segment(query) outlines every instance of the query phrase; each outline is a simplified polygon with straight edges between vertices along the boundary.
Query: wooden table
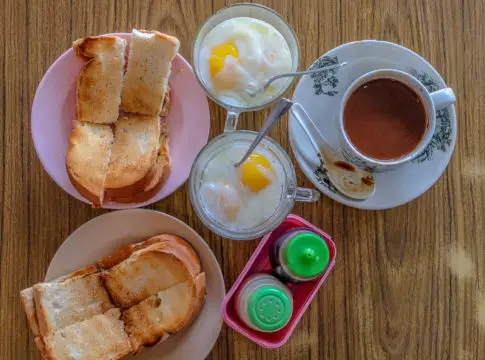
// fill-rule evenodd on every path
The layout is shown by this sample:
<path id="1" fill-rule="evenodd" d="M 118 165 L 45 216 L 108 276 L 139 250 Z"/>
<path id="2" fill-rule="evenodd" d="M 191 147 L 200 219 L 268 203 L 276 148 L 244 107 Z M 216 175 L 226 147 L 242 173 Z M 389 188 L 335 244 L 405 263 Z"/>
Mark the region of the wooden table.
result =
<path id="1" fill-rule="evenodd" d="M 303 68 L 332 47 L 354 40 L 372 38 L 397 42 L 421 54 L 432 63 L 456 92 L 459 137 L 455 153 L 446 172 L 432 189 L 411 203 L 389 211 L 361 211 L 345 207 L 327 198 L 315 204 L 297 206 L 293 211 L 332 234 L 338 248 L 337 264 L 287 345 L 278 350 L 264 350 L 225 326 L 209 359 L 483 359 L 485 355 L 485 328 L 479 328 L 477 318 L 485 318 L 482 293 L 485 289 L 485 159 L 485 107 L 483 97 L 485 90 L 485 30 L 483 23 L 484 1 L 430 0 L 333 0 L 263 1 L 281 14 L 296 30 L 301 45 Z M 50 260 L 63 240 L 76 228 L 104 211 L 94 210 L 63 192 L 43 170 L 33 147 L 29 128 L 31 105 L 38 83 L 51 63 L 79 37 L 112 32 L 128 32 L 134 27 L 161 30 L 178 36 L 182 41 L 181 54 L 190 60 L 192 40 L 200 23 L 224 4 L 223 0 L 172 1 L 42 0 L 4 0 L 0 8 L 0 19 L 4 29 L 0 33 L 0 304 L 0 360 L 40 359 L 19 302 L 18 291 L 43 279 Z M 223 270 L 227 289 L 232 284 L 256 246 L 257 241 L 237 242 L 222 239 L 204 228 L 191 207 L 186 185 L 171 196 L 152 207 L 178 217 L 196 229 L 210 244 Z M 468 278 L 459 280 L 449 269 L 446 255 L 455 246 L 462 247 L 474 265 Z M 211 138 L 223 131 L 224 111 L 211 102 Z M 265 111 L 243 115 L 239 126 L 258 130 L 266 115 Z M 270 134 L 289 151 L 286 120 Z M 310 186 L 310 182 L 299 172 L 299 183 Z"/>

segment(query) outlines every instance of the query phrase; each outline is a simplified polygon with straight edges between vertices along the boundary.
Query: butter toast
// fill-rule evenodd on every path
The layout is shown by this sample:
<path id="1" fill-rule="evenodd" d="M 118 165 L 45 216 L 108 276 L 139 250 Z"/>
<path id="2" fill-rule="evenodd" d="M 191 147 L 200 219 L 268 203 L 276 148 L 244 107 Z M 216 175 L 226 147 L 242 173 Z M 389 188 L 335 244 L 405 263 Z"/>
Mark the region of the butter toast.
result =
<path id="1" fill-rule="evenodd" d="M 197 275 L 195 272 L 200 272 L 200 264 L 198 258 L 195 256 L 196 266 L 188 262 L 189 254 L 190 249 L 185 252 L 181 249 L 191 248 L 189 244 L 180 239 L 180 244 L 175 245 L 174 243 L 165 241 L 157 242 L 143 249 L 136 251 L 128 258 L 118 264 L 103 272 L 102 276 L 105 285 L 114 303 L 119 307 L 126 309 L 140 302 L 146 298 L 158 292 L 190 279 Z"/>
<path id="2" fill-rule="evenodd" d="M 149 117 L 136 115 L 119 119 L 115 128 L 114 142 L 112 148 L 110 161 L 104 186 L 107 198 L 117 201 L 118 198 L 129 198 L 143 191 L 150 179 L 149 176 L 157 161 L 160 141 L 160 119 L 157 115 Z"/>
<path id="3" fill-rule="evenodd" d="M 126 41 L 120 37 L 114 36 L 94 36 L 76 40 L 73 44 L 73 48 L 77 56 L 86 61 L 79 76 L 77 88 L 77 95 L 76 116 L 78 121 L 84 121 L 103 124 L 113 124 L 118 119 L 125 63 L 125 55 Z"/>
<path id="4" fill-rule="evenodd" d="M 125 329 L 129 336 L 132 347 L 135 354 L 144 346 L 151 346 L 166 339 L 171 335 L 180 331 L 191 323 L 199 313 L 205 297 L 205 274 L 201 273 L 196 278 L 192 278 L 188 280 L 161 291 L 147 298 L 138 304 L 124 311 L 123 315 L 123 319 L 125 323 Z"/>
<path id="5" fill-rule="evenodd" d="M 171 64 L 179 49 L 180 43 L 177 38 L 155 31 L 149 31 L 133 29 L 131 38 L 127 69 L 121 94 L 121 102 L 120 109 L 125 112 L 142 114 L 152 116 L 159 115 L 167 88 L 171 69 Z"/>
<path id="6" fill-rule="evenodd" d="M 111 309 L 106 312 L 95 316 L 91 318 L 68 326 L 45 337 L 45 351 L 48 360 L 65 360 L 69 359 L 86 360 L 116 360 L 130 353 L 132 349 L 129 339 L 124 329 L 124 324 L 121 319 L 121 313 L 120 309 Z"/>
<path id="7" fill-rule="evenodd" d="M 74 187 L 86 198 L 91 201 L 94 207 L 99 207 L 103 204 L 105 182 L 111 155 L 111 149 L 114 137 L 113 132 L 110 126 L 75 121 L 73 130 L 69 138 L 69 142 L 66 157 L 66 166 L 69 177 Z"/>
<path id="8" fill-rule="evenodd" d="M 44 337 L 54 332 L 67 326 L 105 312 L 114 307 L 100 277 L 101 273 L 94 273 L 84 276 L 73 277 L 60 282 L 40 283 L 33 286 L 33 296 L 38 324 L 40 334 Z"/>

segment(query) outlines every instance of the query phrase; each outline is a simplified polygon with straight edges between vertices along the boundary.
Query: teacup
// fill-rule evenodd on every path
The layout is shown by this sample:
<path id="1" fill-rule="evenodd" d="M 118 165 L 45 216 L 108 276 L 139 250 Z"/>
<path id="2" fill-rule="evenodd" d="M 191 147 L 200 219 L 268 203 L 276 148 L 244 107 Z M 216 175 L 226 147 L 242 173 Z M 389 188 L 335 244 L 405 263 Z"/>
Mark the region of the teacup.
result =
<path id="1" fill-rule="evenodd" d="M 436 111 L 453 104 L 456 100 L 453 90 L 449 88 L 442 89 L 431 93 L 413 76 L 403 71 L 391 69 L 382 69 L 369 72 L 361 76 L 354 81 L 344 93 L 340 108 L 339 119 L 339 124 L 342 141 L 342 146 L 341 151 L 347 160 L 362 168 L 364 168 L 369 171 L 381 172 L 395 169 L 412 160 L 425 150 L 431 141 L 436 128 Z M 422 133 L 414 146 L 400 156 L 392 158 L 385 158 L 373 156 L 359 148 L 356 142 L 357 137 L 354 135 L 354 142 L 345 124 L 346 108 L 349 104 L 349 99 L 360 89 L 373 82 L 384 79 L 392 80 L 400 84 L 416 95 L 417 102 L 421 104 L 424 118 L 423 121 Z M 373 146 L 378 147 L 381 145 L 378 139 Z M 384 141 L 385 134 L 379 134 L 379 136 Z M 363 140 L 369 142 L 369 138 Z M 398 137 L 397 142 L 401 141 Z"/>
<path id="2" fill-rule="evenodd" d="M 192 56 L 193 69 L 198 81 L 210 98 L 215 102 L 227 110 L 227 116 L 226 123 L 232 128 L 236 128 L 239 115 L 241 112 L 254 111 L 262 109 L 267 107 L 283 96 L 283 95 L 293 83 L 295 79 L 291 78 L 280 80 L 284 82 L 277 92 L 273 93 L 265 98 L 263 102 L 248 105 L 231 103 L 225 100 L 212 89 L 204 78 L 202 68 L 204 65 L 201 61 L 201 53 L 204 40 L 212 30 L 220 24 L 233 18 L 244 17 L 260 20 L 272 26 L 282 35 L 288 46 L 291 58 L 291 72 L 298 71 L 300 53 L 299 44 L 295 32 L 287 22 L 277 13 L 273 10 L 260 4 L 240 3 L 225 7 L 218 11 L 206 20 L 203 25 L 199 28 L 193 43 Z"/>

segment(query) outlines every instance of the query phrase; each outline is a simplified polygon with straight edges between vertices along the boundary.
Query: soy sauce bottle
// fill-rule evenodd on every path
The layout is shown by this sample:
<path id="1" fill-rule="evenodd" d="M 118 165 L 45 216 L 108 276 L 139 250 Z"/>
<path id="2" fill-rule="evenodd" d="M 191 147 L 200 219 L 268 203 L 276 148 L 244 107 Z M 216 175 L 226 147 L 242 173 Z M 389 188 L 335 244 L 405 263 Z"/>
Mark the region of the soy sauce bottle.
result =
<path id="1" fill-rule="evenodd" d="M 330 255 L 329 249 L 325 240 L 313 231 L 306 229 L 298 229 L 286 233 L 273 243 L 270 253 L 270 259 L 274 274 L 283 281 L 295 283 L 315 280 L 323 274 L 329 263 Z"/>

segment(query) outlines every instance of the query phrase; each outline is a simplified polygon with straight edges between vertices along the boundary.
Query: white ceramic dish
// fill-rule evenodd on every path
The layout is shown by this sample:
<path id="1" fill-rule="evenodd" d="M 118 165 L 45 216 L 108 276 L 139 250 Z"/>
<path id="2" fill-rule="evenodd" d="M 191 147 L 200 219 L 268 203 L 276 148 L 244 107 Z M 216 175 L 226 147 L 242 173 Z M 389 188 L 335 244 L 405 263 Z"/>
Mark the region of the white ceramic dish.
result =
<path id="1" fill-rule="evenodd" d="M 302 77 L 296 88 L 292 100 L 301 104 L 317 125 L 332 147 L 341 148 L 339 132 L 339 112 L 343 95 L 352 82 L 362 75 L 373 70 L 386 68 L 404 71 L 414 76 L 431 92 L 447 87 L 441 76 L 425 59 L 408 49 L 394 43 L 372 40 L 365 40 L 345 44 L 333 49 L 317 60 L 310 68 L 319 68 L 345 61 L 349 63 L 342 68 Z M 289 120 L 289 132 L 290 142 L 296 159 L 304 173 L 321 192 L 338 202 L 355 208 L 376 210 L 392 208 L 407 203 L 427 191 L 440 177 L 448 165 L 456 142 L 457 132 L 455 106 L 451 105 L 436 112 L 436 129 L 431 141 L 424 151 L 412 161 L 395 170 L 383 173 L 374 173 L 376 184 L 376 193 L 366 200 L 352 200 L 340 194 L 330 182 L 325 170 L 321 168 L 316 152 L 296 119 L 290 113 Z"/>
<path id="2" fill-rule="evenodd" d="M 110 254 L 119 248 L 127 244 L 142 241 L 154 235 L 165 233 L 173 234 L 182 237 L 193 246 L 199 256 L 203 270 L 206 274 L 207 288 L 206 301 L 199 316 L 193 324 L 180 333 L 153 347 L 144 349 L 134 357 L 128 355 L 125 359 L 148 360 L 178 360 L 182 359 L 199 360 L 205 359 L 214 345 L 219 335 L 222 325 L 221 305 L 225 294 L 224 280 L 218 263 L 213 253 L 205 241 L 191 228 L 179 220 L 164 213 L 142 209 L 134 209 L 111 212 L 97 217 L 84 224 L 73 232 L 58 249 L 48 269 L 45 280 L 51 280 L 93 263 L 102 257 Z"/>

